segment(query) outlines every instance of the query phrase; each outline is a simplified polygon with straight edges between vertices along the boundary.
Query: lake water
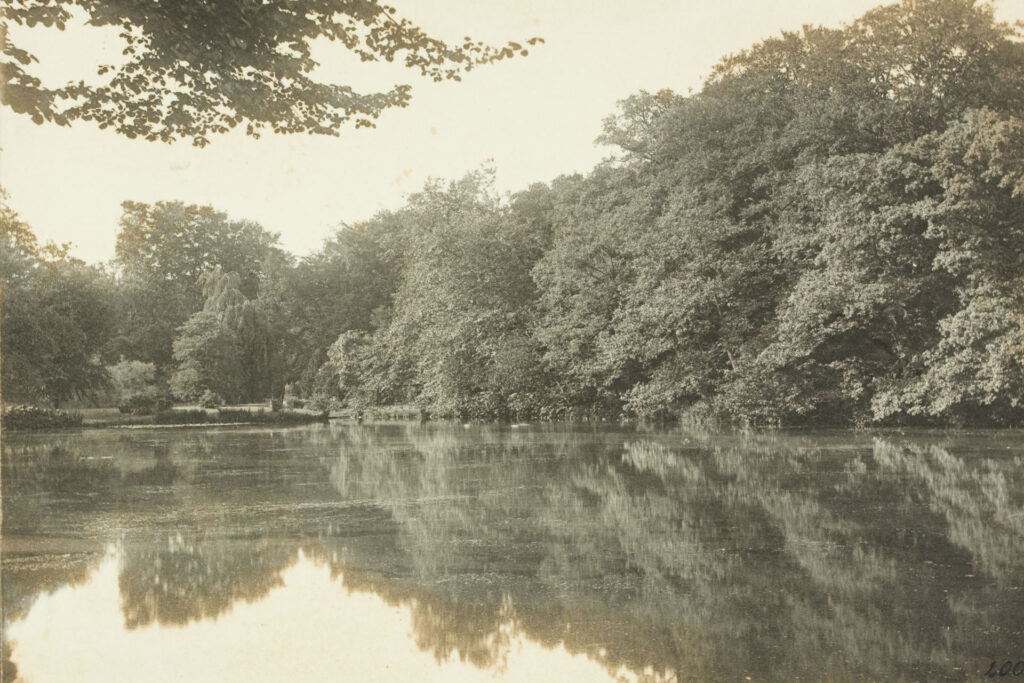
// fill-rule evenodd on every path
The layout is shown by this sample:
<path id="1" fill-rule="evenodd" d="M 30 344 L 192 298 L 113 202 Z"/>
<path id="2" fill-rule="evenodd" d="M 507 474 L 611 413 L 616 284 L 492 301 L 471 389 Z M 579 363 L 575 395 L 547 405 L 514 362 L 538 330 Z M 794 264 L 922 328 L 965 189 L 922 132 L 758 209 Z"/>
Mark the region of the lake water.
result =
<path id="1" fill-rule="evenodd" d="M 1024 445 L 1021 432 L 803 433 L 730 434 L 549 425 L 521 428 L 430 424 L 319 425 L 295 428 L 119 429 L 4 437 L 2 462 L 4 681 L 601 681 L 807 681 L 980 680 L 993 662 L 1024 661 Z"/>

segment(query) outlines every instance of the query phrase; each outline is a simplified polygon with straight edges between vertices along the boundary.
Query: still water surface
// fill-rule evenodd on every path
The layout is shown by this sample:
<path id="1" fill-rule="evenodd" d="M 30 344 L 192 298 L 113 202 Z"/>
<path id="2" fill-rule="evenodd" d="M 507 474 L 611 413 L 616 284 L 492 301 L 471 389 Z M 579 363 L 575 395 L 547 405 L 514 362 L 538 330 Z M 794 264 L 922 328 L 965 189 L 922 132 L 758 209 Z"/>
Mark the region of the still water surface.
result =
<path id="1" fill-rule="evenodd" d="M 385 424 L 290 428 L 130 429 L 4 437 L 2 466 L 4 681 L 495 681 L 796 681 L 983 680 L 991 661 L 1024 660 L 1024 441 L 1020 432 L 810 433 L 726 434 L 689 431 L 643 431 L 561 425 L 528 427 Z"/>

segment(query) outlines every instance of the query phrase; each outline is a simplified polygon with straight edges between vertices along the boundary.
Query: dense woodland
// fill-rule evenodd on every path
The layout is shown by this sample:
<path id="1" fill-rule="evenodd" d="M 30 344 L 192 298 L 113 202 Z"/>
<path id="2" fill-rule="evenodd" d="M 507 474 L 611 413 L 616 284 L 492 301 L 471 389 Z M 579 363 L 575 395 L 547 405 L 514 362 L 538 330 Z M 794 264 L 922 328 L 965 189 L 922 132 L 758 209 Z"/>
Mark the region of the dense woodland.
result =
<path id="1" fill-rule="evenodd" d="M 3 400 L 60 405 L 70 400 L 142 401 L 170 393 L 176 400 L 243 402 L 285 396 L 351 408 L 411 403 L 436 416 L 512 419 L 617 416 L 651 419 L 718 419 L 759 424 L 1019 424 L 1024 422 L 1024 38 L 1019 29 L 994 21 L 991 7 L 966 0 L 908 0 L 871 11 L 849 26 L 788 33 L 721 60 L 698 93 L 637 93 L 607 119 L 600 139 L 613 153 L 591 172 L 534 185 L 509 197 L 498 196 L 486 168 L 455 182 L 431 182 L 402 208 L 341 229 L 312 256 L 296 259 L 279 248 L 276 234 L 208 207 L 125 202 L 114 260 L 102 267 L 83 264 L 57 245 L 41 245 L 8 206 L 2 214 Z"/>

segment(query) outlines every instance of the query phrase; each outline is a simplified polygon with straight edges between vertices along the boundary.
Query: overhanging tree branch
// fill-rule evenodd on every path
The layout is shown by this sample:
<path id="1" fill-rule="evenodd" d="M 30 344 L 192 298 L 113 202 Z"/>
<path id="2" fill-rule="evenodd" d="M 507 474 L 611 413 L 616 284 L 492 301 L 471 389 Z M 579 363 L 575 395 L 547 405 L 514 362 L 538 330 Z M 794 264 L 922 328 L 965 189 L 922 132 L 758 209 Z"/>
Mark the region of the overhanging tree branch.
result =
<path id="1" fill-rule="evenodd" d="M 111 128 L 127 137 L 166 141 L 190 137 L 197 146 L 208 144 L 210 134 L 224 133 L 244 123 L 247 134 L 257 137 L 267 128 L 277 133 L 308 133 L 336 135 L 344 124 L 370 128 L 385 109 L 408 106 L 412 87 L 400 83 L 378 93 L 358 93 L 347 85 L 319 82 L 310 76 L 318 65 L 311 55 L 311 42 L 319 37 L 340 42 L 364 62 L 402 60 L 405 66 L 435 81 L 456 80 L 477 66 L 527 54 L 527 48 L 513 41 L 498 47 L 467 39 L 456 47 L 429 35 L 406 19 L 395 19 L 396 9 L 373 0 L 123 0 L 9 0 L 3 11 L 5 20 L 20 25 L 65 28 L 75 7 L 89 14 L 89 25 L 119 27 L 126 59 L 122 66 L 98 65 L 98 74 L 111 76 L 98 87 L 81 81 L 50 89 L 29 71 L 36 58 L 13 44 L 3 32 L 0 65 L 0 101 L 14 111 L 31 117 L 36 123 L 51 122 L 64 126 L 75 120 L 95 121 L 100 128 Z M 524 43 L 534 45 L 543 40 L 533 37 Z"/>

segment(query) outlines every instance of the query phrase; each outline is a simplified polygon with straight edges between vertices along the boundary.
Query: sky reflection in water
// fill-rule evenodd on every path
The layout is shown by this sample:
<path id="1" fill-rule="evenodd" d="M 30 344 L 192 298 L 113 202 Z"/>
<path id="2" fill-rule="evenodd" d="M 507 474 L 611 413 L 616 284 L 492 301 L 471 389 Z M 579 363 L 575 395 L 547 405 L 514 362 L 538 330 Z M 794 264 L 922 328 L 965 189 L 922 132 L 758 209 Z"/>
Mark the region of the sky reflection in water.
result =
<path id="1" fill-rule="evenodd" d="M 371 592 L 347 589 L 343 577 L 332 577 L 329 568 L 300 555 L 295 564 L 280 573 L 281 584 L 257 602 L 239 603 L 219 616 L 187 624 L 127 629 L 119 608 L 118 560 L 113 551 L 82 586 L 62 588 L 38 601 L 25 619 L 15 622 L 9 634 L 16 647 L 18 672 L 28 681 L 358 681 L 440 681 L 639 680 L 635 674 L 623 669 L 612 675 L 598 663 L 585 656 L 569 654 L 563 647 L 550 648 L 530 640 L 510 618 L 494 636 L 495 662 L 482 669 L 452 653 L 443 660 L 416 645 L 410 605 L 391 605 Z M 644 680 L 660 680 L 649 675 Z"/>

